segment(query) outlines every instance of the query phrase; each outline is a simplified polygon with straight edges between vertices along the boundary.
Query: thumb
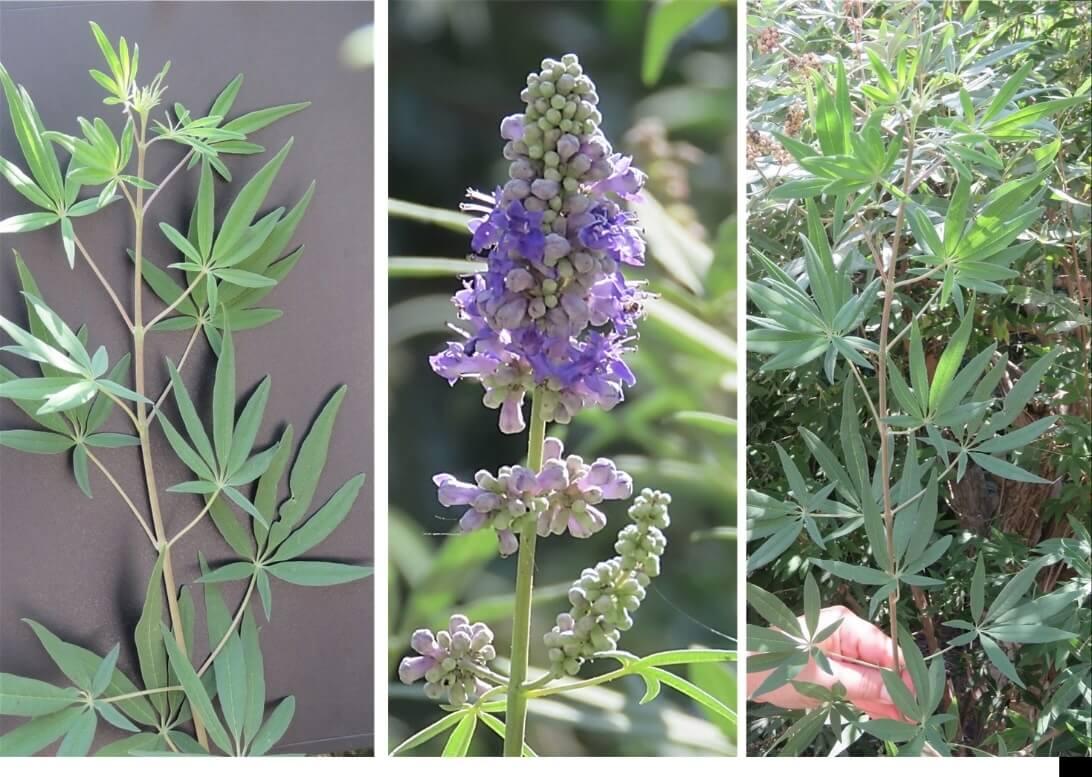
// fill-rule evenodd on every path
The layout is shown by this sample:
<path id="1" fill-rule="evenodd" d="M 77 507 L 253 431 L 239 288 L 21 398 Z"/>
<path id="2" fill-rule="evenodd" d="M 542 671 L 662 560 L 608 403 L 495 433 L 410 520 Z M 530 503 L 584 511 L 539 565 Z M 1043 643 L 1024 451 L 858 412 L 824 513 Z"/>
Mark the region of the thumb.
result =
<path id="1" fill-rule="evenodd" d="M 831 667 L 834 671 L 832 683 L 838 681 L 845 689 L 845 694 L 848 700 L 859 706 L 873 706 L 877 704 L 884 706 L 894 706 L 894 702 L 884 684 L 882 676 L 879 670 L 848 663 L 831 660 Z"/>

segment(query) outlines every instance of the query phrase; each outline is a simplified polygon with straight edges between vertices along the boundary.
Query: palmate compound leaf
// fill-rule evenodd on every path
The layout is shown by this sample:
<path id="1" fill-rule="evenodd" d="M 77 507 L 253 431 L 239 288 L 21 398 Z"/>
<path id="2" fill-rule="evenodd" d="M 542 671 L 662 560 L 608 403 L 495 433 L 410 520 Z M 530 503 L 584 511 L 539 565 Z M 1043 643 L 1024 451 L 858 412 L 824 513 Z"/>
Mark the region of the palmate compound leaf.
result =
<path id="1" fill-rule="evenodd" d="M 147 399 L 104 375 L 109 367 L 108 355 L 104 347 L 98 348 L 92 356 L 85 345 L 86 335 L 82 329 L 76 333 L 35 294 L 25 290 L 23 294 L 27 304 L 30 332 L 0 315 L 0 326 L 16 343 L 0 350 L 9 351 L 39 364 L 43 378 L 6 377 L 0 385 L 0 397 L 22 400 L 26 403 L 36 403 L 35 417 L 68 411 L 85 406 L 100 393 L 119 399 L 143 402 Z M 67 416 L 73 425 L 80 426 L 89 414 L 88 410 Z M 37 287 L 27 270 L 23 278 L 24 287 Z"/>
<path id="2" fill-rule="evenodd" d="M 1009 181 L 991 190 L 973 217 L 970 178 L 962 175 L 953 191 L 943 223 L 944 234 L 941 239 L 925 209 L 912 203 L 908 209 L 910 226 L 923 253 L 915 258 L 930 266 L 911 269 L 912 274 L 933 273 L 939 266 L 944 272 L 940 302 L 942 308 L 951 299 L 963 315 L 963 289 L 988 294 L 1005 294 L 1009 291 L 997 282 L 1016 277 L 1017 272 L 1009 266 L 1027 251 L 1032 243 L 1013 243 L 1042 215 L 1042 208 L 1036 206 L 1046 190 L 1043 186 L 1044 174 L 1040 173 L 1025 178 Z"/>
<path id="3" fill-rule="evenodd" d="M 190 168 L 201 162 L 207 162 L 223 178 L 228 181 L 233 180 L 230 171 L 219 157 L 224 154 L 250 155 L 264 152 L 264 147 L 249 141 L 247 137 L 280 119 L 309 107 L 309 102 L 286 104 L 256 110 L 231 119 L 227 119 L 237 97 L 244 79 L 241 73 L 233 79 L 221 92 L 212 105 L 206 118 L 196 120 L 202 127 L 202 142 L 195 144 L 185 137 L 175 137 L 171 139 L 190 145 L 196 152 L 189 164 Z"/>
<path id="4" fill-rule="evenodd" d="M 29 619 L 23 619 L 32 629 L 42 645 L 57 666 L 68 679 L 81 689 L 90 692 L 93 687 L 96 672 L 102 667 L 104 659 L 93 652 L 60 639 L 41 624 Z M 126 714 L 141 723 L 150 723 L 154 720 L 150 705 L 144 697 L 137 697 L 118 702 L 118 706 L 124 710 Z M 122 695 L 132 693 L 137 690 L 134 684 L 115 667 L 109 674 L 109 682 L 102 692 L 106 695 Z"/>
<path id="5" fill-rule="evenodd" d="M 228 331 L 217 364 L 212 403 L 213 433 L 211 442 L 181 377 L 172 363 L 168 359 L 168 369 L 171 376 L 172 393 L 186 432 L 185 438 L 162 413 L 156 415 L 173 450 L 198 479 L 170 487 L 167 491 L 225 496 L 261 524 L 267 520 L 239 489 L 257 479 L 270 464 L 277 452 L 276 444 L 252 456 L 254 443 L 260 426 L 268 394 L 269 380 L 267 376 L 253 393 L 236 420 L 235 413 L 235 363 L 232 339 Z"/>
<path id="6" fill-rule="evenodd" d="M 804 238 L 809 267 L 814 267 L 813 294 L 818 280 L 822 303 L 805 293 L 794 280 L 758 251 L 753 252 L 767 273 L 760 280 L 748 283 L 748 298 L 765 315 L 747 317 L 758 327 L 747 331 L 747 348 L 752 351 L 772 355 L 759 366 L 762 371 L 797 368 L 822 357 L 825 374 L 832 383 L 837 358 L 845 358 L 866 369 L 872 368 L 863 354 L 874 352 L 877 346 L 870 341 L 851 334 L 868 314 L 880 285 L 876 278 L 856 296 L 840 281 L 841 269 L 828 277 L 829 271 L 808 239 Z"/>
<path id="7" fill-rule="evenodd" d="M 302 256 L 303 246 L 284 253 L 313 196 L 315 186 L 313 181 L 300 200 L 285 214 L 282 209 L 277 209 L 252 226 L 244 227 L 242 240 L 223 261 L 217 260 L 218 269 L 206 277 L 206 282 L 199 282 L 198 265 L 188 270 L 182 285 L 148 259 L 141 264 L 144 280 L 166 306 L 184 298 L 170 316 L 157 323 L 155 328 L 162 330 L 191 330 L 202 327 L 215 352 L 219 352 L 222 333 L 225 329 L 240 331 L 260 327 L 280 317 L 281 310 L 255 307 L 273 287 L 287 276 Z M 215 203 L 211 173 L 203 169 L 197 198 L 191 217 L 186 242 L 211 263 L 215 230 L 211 211 Z M 265 195 L 261 191 L 251 190 L 250 195 Z M 221 281 L 217 284 L 212 282 L 213 273 Z M 217 289 L 215 300 L 208 292 Z"/>
<path id="8" fill-rule="evenodd" d="M 232 538 L 233 527 L 223 534 L 239 553 L 258 560 L 230 563 L 202 576 L 198 582 L 214 582 L 243 579 L 253 575 L 267 618 L 271 605 L 270 576 L 293 584 L 305 586 L 325 586 L 350 582 L 371 576 L 372 567 L 299 558 L 321 543 L 341 525 L 353 507 L 365 480 L 364 474 L 358 474 L 345 483 L 307 520 L 301 524 L 300 519 L 309 509 L 325 465 L 334 424 L 347 387 L 341 387 L 328 400 L 302 441 L 289 477 L 289 497 L 280 507 L 279 516 L 274 519 L 279 485 L 291 457 L 292 428 L 286 429 L 256 487 L 254 509 L 269 519 L 268 523 L 256 522 L 253 527 L 256 551 L 253 557 L 240 551 L 241 537 Z"/>
<path id="9" fill-rule="evenodd" d="M 825 671 L 832 672 L 828 659 L 819 646 L 839 628 L 842 622 L 840 618 L 818 630 L 818 608 L 816 604 L 817 591 L 806 594 L 809 600 L 805 609 L 814 611 L 805 613 L 804 629 L 792 611 L 771 594 L 752 584 L 748 584 L 747 602 L 770 623 L 770 628 L 747 624 L 747 647 L 751 653 L 747 662 L 747 672 L 769 672 L 751 695 L 756 698 L 791 682 L 812 659 Z"/>
<path id="10" fill-rule="evenodd" d="M 833 94 L 827 86 L 825 79 L 816 74 L 815 81 L 816 107 L 816 134 L 819 140 L 820 153 L 809 145 L 779 133 L 773 133 L 782 146 L 793 156 L 800 168 L 810 174 L 779 185 L 768 195 L 774 200 L 795 199 L 823 194 L 846 195 L 883 183 L 895 166 L 902 148 L 902 135 L 898 134 L 885 146 L 881 129 L 884 111 L 872 112 L 859 131 L 854 132 L 854 118 L 843 61 L 837 62 L 836 85 Z"/>
<path id="11" fill-rule="evenodd" d="M 664 684 L 694 701 L 706 711 L 719 718 L 719 722 L 730 725 L 735 725 L 734 699 L 727 703 L 707 690 L 671 672 L 666 671 L 661 667 L 672 665 L 719 664 L 737 660 L 735 651 L 699 648 L 663 651 L 640 658 L 624 651 L 608 651 L 596 655 L 617 660 L 627 672 L 639 675 L 646 683 L 646 692 L 640 703 L 644 704 L 657 697 Z"/>
<path id="12" fill-rule="evenodd" d="M 987 609 L 984 605 L 985 593 L 985 569 L 980 555 L 973 573 L 970 590 L 970 614 L 973 622 L 958 620 L 949 621 L 944 624 L 964 632 L 950 641 L 954 644 L 964 645 L 978 639 L 987 657 L 1005 676 L 1021 688 L 1025 687 L 1013 662 L 998 643 L 1037 644 L 1064 641 L 1078 637 L 1075 633 L 1050 625 L 1050 621 L 1068 609 L 1087 594 L 1078 587 L 1060 589 L 1051 593 L 1024 601 L 1026 594 L 1032 589 L 1039 571 L 1048 563 L 1049 558 L 1038 558 L 1011 576 Z"/>
<path id="13" fill-rule="evenodd" d="M 998 455 L 1026 449 L 1056 424 L 1057 418 L 1053 416 L 1044 417 L 1006 434 L 1000 433 L 1018 419 L 1037 390 L 1046 372 L 1060 353 L 1058 348 L 1045 354 L 1030 366 L 1007 394 L 1000 411 L 987 415 L 983 413 L 978 424 L 968 426 L 966 439 L 960 440 L 961 447 L 951 450 L 958 453 L 961 466 L 957 476 L 961 480 L 967 457 L 990 474 L 1010 480 L 1042 484 L 1050 482 L 1010 462 Z M 1002 359 L 1001 367 L 983 380 L 976 392 L 975 398 L 985 407 L 990 393 L 1003 372 L 1005 363 Z"/>
<path id="14" fill-rule="evenodd" d="M 841 537 L 855 530 L 861 524 L 861 515 L 854 486 L 849 476 L 831 451 L 808 430 L 800 428 L 800 433 L 830 482 L 814 493 L 810 490 L 799 467 L 779 445 L 775 447 L 791 491 L 783 500 L 752 490 L 747 491 L 748 541 L 765 540 L 758 548 L 748 554 L 748 570 L 752 571 L 766 565 L 782 555 L 804 531 L 819 549 L 824 549 L 828 541 Z M 831 520 L 830 516 L 844 516 L 843 524 L 824 534 Z M 849 505 L 829 498 L 835 488 L 848 497 Z M 843 446 L 853 446 L 854 436 L 843 433 Z M 856 437 L 860 443 L 858 431 Z"/>

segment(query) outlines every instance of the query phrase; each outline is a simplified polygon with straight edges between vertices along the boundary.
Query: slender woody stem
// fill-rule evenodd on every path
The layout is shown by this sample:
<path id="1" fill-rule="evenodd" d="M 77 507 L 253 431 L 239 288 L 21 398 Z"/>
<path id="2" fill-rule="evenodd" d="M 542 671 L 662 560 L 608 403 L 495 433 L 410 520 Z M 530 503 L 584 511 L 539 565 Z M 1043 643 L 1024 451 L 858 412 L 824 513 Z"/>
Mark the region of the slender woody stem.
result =
<path id="1" fill-rule="evenodd" d="M 164 585 L 174 637 L 180 649 L 186 651 L 185 635 L 171 559 L 171 552 L 159 503 L 146 405 L 141 401 L 137 406 L 137 427 L 155 536 L 161 552 Z M 144 229 L 146 208 L 143 189 L 137 188 L 134 212 L 134 284 L 133 321 L 134 349 L 133 353 L 134 373 L 134 390 L 143 396 L 146 390 L 144 341 L 146 332 L 143 316 L 143 277 L 142 273 Z M 147 147 L 146 134 L 147 127 L 145 119 L 141 115 L 137 155 L 137 177 L 143 179 L 145 175 L 145 163 Z M 207 735 L 198 713 L 193 710 L 193 722 L 197 740 L 205 749 L 209 748 Z"/>
<path id="2" fill-rule="evenodd" d="M 905 215 L 906 199 L 900 201 L 895 222 L 890 260 L 883 269 L 884 295 L 878 358 L 878 428 L 880 439 L 881 476 L 884 522 L 888 560 L 891 574 L 895 572 L 894 515 L 891 490 L 890 436 L 888 426 L 884 420 L 888 416 L 887 403 L 887 373 L 888 343 L 891 315 L 891 309 L 895 294 L 895 276 L 899 255 L 900 241 Z M 901 664 L 898 645 L 897 590 L 888 596 L 890 633 L 894 666 L 897 674 L 900 670 Z M 916 123 L 913 119 L 907 123 L 907 141 L 906 160 L 903 173 L 903 186 L 908 189 L 911 181 Z"/>
<path id="3" fill-rule="evenodd" d="M 528 696 L 524 686 L 528 669 L 535 552 L 537 540 L 536 516 L 527 516 L 519 534 L 519 545 L 509 687 L 506 711 L 504 757 L 522 757 L 524 744 Z M 532 398 L 532 410 L 529 433 L 527 467 L 536 472 L 541 469 L 544 450 L 545 426 L 540 389 L 535 389 Z"/>

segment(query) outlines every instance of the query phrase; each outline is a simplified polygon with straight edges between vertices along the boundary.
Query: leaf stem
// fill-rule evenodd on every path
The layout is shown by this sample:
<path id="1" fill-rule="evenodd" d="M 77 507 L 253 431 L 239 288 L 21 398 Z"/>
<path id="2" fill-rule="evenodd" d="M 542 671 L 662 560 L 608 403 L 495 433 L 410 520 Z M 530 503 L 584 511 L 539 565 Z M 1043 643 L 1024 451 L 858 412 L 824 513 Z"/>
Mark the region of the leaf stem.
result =
<path id="1" fill-rule="evenodd" d="M 164 318 L 186 299 L 196 287 L 198 283 L 202 281 L 208 273 L 207 269 L 202 269 L 195 277 L 194 279 L 178 298 L 174 300 L 171 304 L 162 310 L 146 324 L 146 328 L 150 329 L 155 326 L 158 322 Z"/>
<path id="2" fill-rule="evenodd" d="M 193 149 L 190 149 L 171 171 L 165 177 L 148 198 L 142 207 L 142 215 L 147 213 L 153 202 L 166 185 L 183 167 L 189 160 L 193 154 Z M 142 194 L 138 193 L 138 201 L 142 198 Z M 150 145 L 146 143 L 145 148 Z"/>
<path id="3" fill-rule="evenodd" d="M 525 739 L 528 692 L 524 686 L 528 668 L 535 551 L 537 540 L 536 515 L 526 517 L 519 533 L 519 545 L 509 687 L 505 725 L 505 739 L 503 753 L 505 757 L 522 757 Z M 544 418 L 541 390 L 536 388 L 532 396 L 532 411 L 529 433 L 527 467 L 536 473 L 542 466 L 546 422 Z"/>
<path id="4" fill-rule="evenodd" d="M 252 574 L 248 587 L 231 623 L 219 642 L 197 671 L 199 678 L 212 666 L 215 659 L 225 646 L 231 634 L 235 633 L 239 626 L 255 589 L 257 574 Z"/>
<path id="5" fill-rule="evenodd" d="M 187 343 L 179 360 L 176 368 L 180 374 L 183 366 L 191 352 L 201 328 L 199 323 L 192 331 Z M 173 385 L 169 380 L 161 392 L 148 416 L 149 423 L 154 418 L 160 407 L 172 389 Z"/>
<path id="6" fill-rule="evenodd" d="M 78 237 L 73 231 L 73 236 L 75 244 L 82 255 L 105 290 L 122 317 L 129 331 L 132 332 L 134 328 L 133 323 L 115 291 Z"/>
<path id="7" fill-rule="evenodd" d="M 622 667 L 610 672 L 585 680 L 540 688 L 527 691 L 527 695 L 532 698 L 538 698 L 604 684 L 631 674 L 631 667 Z"/>
<path id="8" fill-rule="evenodd" d="M 881 417 L 868 392 L 858 367 L 852 361 L 848 360 L 847 361 L 861 389 L 874 421 L 878 428 L 881 423 L 880 419 Z"/>
<path id="9" fill-rule="evenodd" d="M 219 487 L 210 497 L 201 511 L 181 530 L 172 538 L 167 543 L 167 549 L 172 546 L 195 526 L 208 512 L 211 508 L 211 506 L 219 496 L 221 492 Z"/>
<path id="10" fill-rule="evenodd" d="M 128 416 L 134 427 L 138 432 L 141 424 L 138 418 L 122 400 L 108 391 L 100 388 L 99 390 L 120 408 Z"/>
<path id="11" fill-rule="evenodd" d="M 138 521 L 153 546 L 158 544 L 154 535 L 148 525 L 146 520 L 132 500 L 109 470 L 106 467 L 91 451 L 89 447 L 85 445 L 84 448 L 88 457 L 100 470 L 128 506 Z"/>
<path id="12" fill-rule="evenodd" d="M 129 699 L 153 695 L 161 693 L 175 692 L 184 690 L 182 686 L 170 686 L 165 687 L 128 693 L 111 697 L 94 699 L 95 702 L 102 703 L 112 703 Z"/>
<path id="13" fill-rule="evenodd" d="M 915 321 L 919 319 L 940 294 L 943 287 L 938 285 L 930 297 L 919 311 L 912 316 L 911 322 L 904 327 L 888 344 L 889 350 L 910 331 Z"/>

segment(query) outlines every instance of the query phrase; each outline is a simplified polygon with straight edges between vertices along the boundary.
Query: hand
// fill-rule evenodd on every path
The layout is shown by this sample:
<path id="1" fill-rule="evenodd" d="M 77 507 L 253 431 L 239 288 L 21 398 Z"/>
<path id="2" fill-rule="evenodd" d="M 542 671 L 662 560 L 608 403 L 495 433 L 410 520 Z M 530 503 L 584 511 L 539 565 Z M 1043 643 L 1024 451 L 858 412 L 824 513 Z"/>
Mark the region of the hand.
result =
<path id="1" fill-rule="evenodd" d="M 834 674 L 827 674 L 812 659 L 793 680 L 817 684 L 829 689 L 837 682 L 844 686 L 846 699 L 873 718 L 905 719 L 894 704 L 884 684 L 880 670 L 853 662 L 858 661 L 893 670 L 894 664 L 891 639 L 875 626 L 842 606 L 824 608 L 820 613 L 817 632 L 841 618 L 842 622 L 837 630 L 819 645 L 828 658 Z M 772 704 L 789 709 L 804 709 L 819 706 L 820 701 L 806 696 L 795 689 L 790 682 L 753 700 Z M 747 674 L 749 698 L 773 670 Z M 905 669 L 901 674 L 907 687 L 914 690 Z M 801 628 L 807 634 L 804 617 L 800 617 Z"/>

